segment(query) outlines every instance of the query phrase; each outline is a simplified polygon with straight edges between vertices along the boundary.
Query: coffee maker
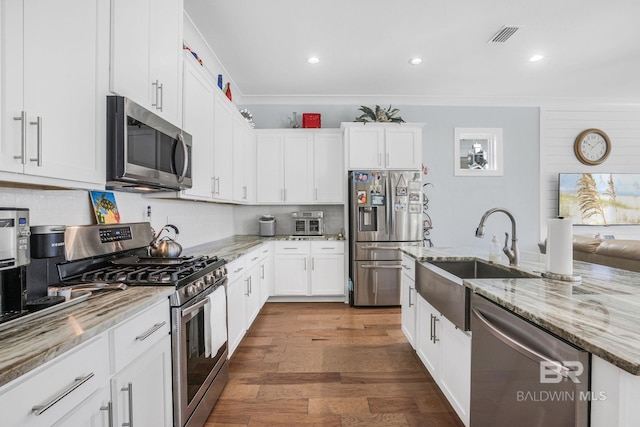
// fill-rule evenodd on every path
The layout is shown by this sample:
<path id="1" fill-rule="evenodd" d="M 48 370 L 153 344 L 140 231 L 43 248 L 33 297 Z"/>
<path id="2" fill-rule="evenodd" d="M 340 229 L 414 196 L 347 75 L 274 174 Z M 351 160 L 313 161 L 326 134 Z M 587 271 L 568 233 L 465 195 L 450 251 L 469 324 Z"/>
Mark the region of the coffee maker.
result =
<path id="1" fill-rule="evenodd" d="M 39 304 L 55 303 L 55 300 L 47 301 L 42 299 L 48 295 L 48 287 L 59 285 L 59 280 L 57 264 L 65 261 L 65 234 L 66 226 L 62 225 L 40 225 L 31 227 L 30 241 L 31 247 L 31 262 L 27 269 L 27 285 L 26 300 L 30 310 L 32 309 L 31 302 L 38 300 Z"/>
<path id="2" fill-rule="evenodd" d="M 29 210 L 21 208 L 0 208 L 0 323 L 7 321 L 20 316 L 26 312 L 26 267 L 30 261 L 30 241 Z"/>

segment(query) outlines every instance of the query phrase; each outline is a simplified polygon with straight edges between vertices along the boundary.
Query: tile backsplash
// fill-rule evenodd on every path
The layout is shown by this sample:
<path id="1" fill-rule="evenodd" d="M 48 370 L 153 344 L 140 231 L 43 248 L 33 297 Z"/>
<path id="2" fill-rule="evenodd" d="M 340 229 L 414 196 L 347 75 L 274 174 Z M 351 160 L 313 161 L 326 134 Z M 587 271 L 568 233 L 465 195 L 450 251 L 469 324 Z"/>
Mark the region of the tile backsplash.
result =
<path id="1" fill-rule="evenodd" d="M 344 230 L 344 207 L 340 205 L 306 206 L 247 206 L 188 201 L 184 200 L 154 198 L 138 194 L 122 192 L 114 192 L 122 222 L 139 222 L 148 221 L 157 230 L 167 223 L 175 224 L 180 231 L 177 241 L 186 248 L 237 234 L 247 235 L 258 234 L 258 219 L 264 214 L 273 214 L 276 218 L 276 233 L 283 235 L 293 234 L 293 223 L 291 213 L 297 211 L 324 210 L 325 234 L 336 234 Z M 30 225 L 88 225 L 96 223 L 88 191 L 84 190 L 46 190 L 0 187 L 0 207 L 18 207 L 30 209 Z M 147 218 L 147 206 L 151 206 L 151 217 Z"/>

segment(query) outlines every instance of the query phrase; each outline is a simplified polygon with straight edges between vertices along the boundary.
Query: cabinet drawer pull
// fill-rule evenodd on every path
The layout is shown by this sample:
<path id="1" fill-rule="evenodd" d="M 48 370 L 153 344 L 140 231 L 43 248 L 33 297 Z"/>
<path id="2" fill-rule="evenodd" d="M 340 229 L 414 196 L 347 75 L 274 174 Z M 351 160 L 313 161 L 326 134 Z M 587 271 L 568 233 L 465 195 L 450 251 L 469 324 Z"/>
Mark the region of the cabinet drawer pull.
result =
<path id="1" fill-rule="evenodd" d="M 285 247 L 282 249 L 289 250 L 295 250 L 299 248 L 295 247 Z"/>
<path id="2" fill-rule="evenodd" d="M 261 252 L 263 253 L 268 253 L 269 251 L 270 250 L 266 249 Z"/>
<path id="3" fill-rule="evenodd" d="M 253 258 L 252 257 L 251 262 L 258 260 L 257 259 L 259 258 L 257 256 Z"/>
<path id="4" fill-rule="evenodd" d="M 72 392 L 78 388 L 89 380 L 94 376 L 93 371 L 87 375 L 83 377 L 79 377 L 75 378 L 74 382 L 48 401 L 41 405 L 33 406 L 32 411 L 37 417 L 53 406 Z"/>
<path id="5" fill-rule="evenodd" d="M 322 250 L 331 250 L 335 249 L 335 247 L 321 247 Z"/>
<path id="6" fill-rule="evenodd" d="M 148 330 L 142 334 L 137 336 L 136 336 L 135 340 L 138 341 L 143 341 L 153 334 L 155 332 L 161 328 L 166 324 L 166 321 L 162 321 L 161 323 L 158 323 L 154 325 Z"/>
<path id="7" fill-rule="evenodd" d="M 237 273 L 241 271 L 241 269 L 242 271 L 244 267 L 240 267 L 236 269 L 236 271 L 235 269 L 233 273 Z"/>

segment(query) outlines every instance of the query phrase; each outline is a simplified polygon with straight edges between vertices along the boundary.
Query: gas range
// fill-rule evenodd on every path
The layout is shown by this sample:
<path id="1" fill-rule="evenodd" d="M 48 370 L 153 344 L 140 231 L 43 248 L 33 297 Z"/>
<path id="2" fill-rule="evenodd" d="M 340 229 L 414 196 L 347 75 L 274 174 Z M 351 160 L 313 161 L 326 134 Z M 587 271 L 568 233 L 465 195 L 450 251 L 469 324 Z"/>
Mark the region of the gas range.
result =
<path id="1" fill-rule="evenodd" d="M 67 262 L 58 265 L 58 272 L 62 283 L 66 285 L 83 285 L 112 283 L 122 283 L 132 286 L 172 286 L 177 290 L 170 298 L 171 306 L 179 306 L 211 287 L 219 285 L 227 276 L 226 261 L 215 256 L 190 256 L 170 258 L 147 257 L 147 247 L 152 238 L 153 234 L 148 223 L 121 224 L 67 227 Z"/>

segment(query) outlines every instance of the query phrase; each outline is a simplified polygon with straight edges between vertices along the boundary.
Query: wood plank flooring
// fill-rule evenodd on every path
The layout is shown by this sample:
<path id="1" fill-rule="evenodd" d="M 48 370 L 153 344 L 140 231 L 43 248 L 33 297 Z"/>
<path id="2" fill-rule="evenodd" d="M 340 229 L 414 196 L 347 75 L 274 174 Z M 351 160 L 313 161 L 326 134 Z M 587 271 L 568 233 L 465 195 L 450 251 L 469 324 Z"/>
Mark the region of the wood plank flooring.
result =
<path id="1" fill-rule="evenodd" d="M 230 360 L 230 380 L 207 421 L 205 427 L 258 426 L 384 426 L 459 427 L 463 425 L 411 348 L 400 328 L 400 308 L 354 308 L 342 303 L 267 303 Z"/>

